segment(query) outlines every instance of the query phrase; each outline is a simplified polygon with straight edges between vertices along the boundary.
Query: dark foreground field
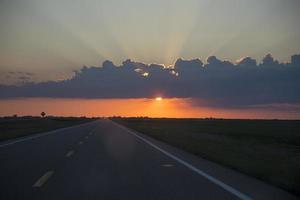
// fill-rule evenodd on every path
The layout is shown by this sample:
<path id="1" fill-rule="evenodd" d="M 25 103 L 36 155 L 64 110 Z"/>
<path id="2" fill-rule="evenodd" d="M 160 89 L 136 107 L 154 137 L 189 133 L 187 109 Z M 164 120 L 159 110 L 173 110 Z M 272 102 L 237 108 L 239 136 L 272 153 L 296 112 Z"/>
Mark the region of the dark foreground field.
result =
<path id="1" fill-rule="evenodd" d="M 262 120 L 213 120 L 191 119 L 152 119 L 130 118 L 114 118 L 113 120 L 130 128 L 185 150 L 199 156 L 219 163 L 250 175 L 295 193 L 300 194 L 300 121 Z"/>
<path id="2" fill-rule="evenodd" d="M 29 135 L 48 131 L 69 126 L 71 126 L 86 122 L 93 120 L 89 118 L 62 117 L 47 117 L 43 118 L 39 117 L 20 117 L 12 118 L 14 117 L 10 118 L 0 118 L 0 141 L 6 140 Z"/>

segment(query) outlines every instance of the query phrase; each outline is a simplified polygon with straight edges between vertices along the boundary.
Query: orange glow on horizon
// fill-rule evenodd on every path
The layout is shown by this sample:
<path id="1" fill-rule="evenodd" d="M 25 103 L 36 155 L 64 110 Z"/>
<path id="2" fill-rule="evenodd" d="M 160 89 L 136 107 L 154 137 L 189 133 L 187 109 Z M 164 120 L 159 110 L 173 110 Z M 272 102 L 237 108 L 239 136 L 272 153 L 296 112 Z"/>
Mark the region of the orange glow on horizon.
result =
<path id="1" fill-rule="evenodd" d="M 34 98 L 12 99 L 0 100 L 0 116 L 12 116 L 14 113 L 20 116 L 29 115 L 38 116 L 43 110 L 47 115 L 60 116 L 76 116 L 99 117 L 119 116 L 130 117 L 138 117 L 142 116 L 153 117 L 188 118 L 205 118 L 209 117 L 220 118 L 243 118 L 252 119 L 259 118 L 272 119 L 276 118 L 281 119 L 300 119 L 300 114 L 299 113 L 286 110 L 268 110 L 257 108 L 232 109 L 220 108 L 215 108 L 204 106 L 195 106 L 189 98 L 167 98 L 157 97 L 154 99 L 148 99 L 144 98 L 140 99 L 74 99 L 52 98 Z"/>

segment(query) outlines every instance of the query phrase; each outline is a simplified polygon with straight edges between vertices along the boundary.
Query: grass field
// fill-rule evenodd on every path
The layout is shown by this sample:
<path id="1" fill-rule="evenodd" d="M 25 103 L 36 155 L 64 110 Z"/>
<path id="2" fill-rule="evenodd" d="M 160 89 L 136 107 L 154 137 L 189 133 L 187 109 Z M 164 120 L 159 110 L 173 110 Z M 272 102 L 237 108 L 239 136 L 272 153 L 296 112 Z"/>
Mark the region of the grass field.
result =
<path id="1" fill-rule="evenodd" d="M 44 118 L 36 117 L 26 117 L 24 118 L 0 118 L 0 141 L 6 140 L 29 135 L 48 131 L 69 126 L 71 126 L 86 122 L 93 120 L 88 118 L 58 117 L 48 117 Z"/>
<path id="2" fill-rule="evenodd" d="M 114 118 L 113 120 L 130 128 L 185 150 L 203 158 L 214 161 L 223 165 L 237 170 L 300 195 L 300 121 L 266 120 L 215 120 L 193 119 L 159 119 L 125 118 Z"/>

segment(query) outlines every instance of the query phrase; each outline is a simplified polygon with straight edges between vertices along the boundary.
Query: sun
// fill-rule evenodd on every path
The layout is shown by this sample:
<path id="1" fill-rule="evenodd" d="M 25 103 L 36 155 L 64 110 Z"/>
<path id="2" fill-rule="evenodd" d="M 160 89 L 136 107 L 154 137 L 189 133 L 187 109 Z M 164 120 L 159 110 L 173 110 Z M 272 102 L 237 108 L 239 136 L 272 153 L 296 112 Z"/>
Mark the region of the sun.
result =
<path id="1" fill-rule="evenodd" d="M 155 100 L 158 101 L 162 101 L 162 97 L 156 97 Z"/>

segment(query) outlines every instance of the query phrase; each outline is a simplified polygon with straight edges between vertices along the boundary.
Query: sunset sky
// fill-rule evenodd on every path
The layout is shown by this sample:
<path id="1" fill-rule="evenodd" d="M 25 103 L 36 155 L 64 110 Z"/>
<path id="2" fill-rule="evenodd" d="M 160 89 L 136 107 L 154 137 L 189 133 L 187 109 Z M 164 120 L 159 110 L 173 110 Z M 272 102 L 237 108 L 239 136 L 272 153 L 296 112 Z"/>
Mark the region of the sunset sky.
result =
<path id="1" fill-rule="evenodd" d="M 101 116 L 118 115 L 131 116 L 135 115 L 175 117 L 200 117 L 261 118 L 300 118 L 300 90 L 299 86 L 300 64 L 299 60 L 300 46 L 300 1 L 292 0 L 140 0 L 0 0 L 0 115 L 25 114 L 38 114 L 42 108 L 56 115 L 78 115 Z M 81 104 L 86 105 L 78 110 L 73 107 Z M 163 100 L 158 102 L 154 99 L 161 96 Z M 150 107 L 161 104 L 160 108 Z M 8 110 L 7 105 L 13 106 Z M 65 109 L 54 109 L 61 107 Z"/>

